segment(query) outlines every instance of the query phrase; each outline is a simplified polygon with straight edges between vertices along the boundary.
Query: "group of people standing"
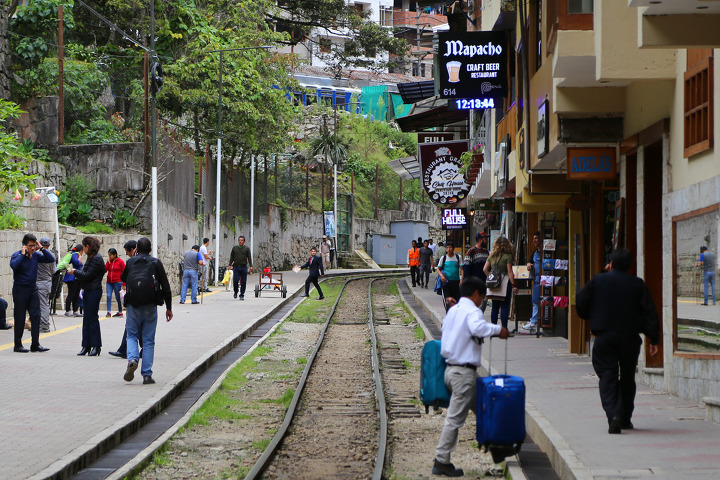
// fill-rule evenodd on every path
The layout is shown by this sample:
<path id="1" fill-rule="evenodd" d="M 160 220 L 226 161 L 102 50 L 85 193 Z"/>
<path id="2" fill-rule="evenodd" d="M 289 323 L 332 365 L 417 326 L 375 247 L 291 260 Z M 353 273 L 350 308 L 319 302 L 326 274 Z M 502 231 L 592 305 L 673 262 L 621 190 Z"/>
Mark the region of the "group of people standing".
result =
<path id="1" fill-rule="evenodd" d="M 99 317 L 103 278 L 107 272 L 107 316 L 111 315 L 113 294 L 118 303 L 117 317 L 123 316 L 123 305 L 127 313 L 125 331 L 120 349 L 109 354 L 129 359 L 128 366 L 124 377 L 127 382 L 132 380 L 140 358 L 139 347 L 143 346 L 142 368 L 143 384 L 152 384 L 152 365 L 154 358 L 154 343 L 157 315 L 157 305 L 166 304 L 166 321 L 172 320 L 171 291 L 165 270 L 159 259 L 150 256 L 151 242 L 146 238 L 128 241 L 124 247 L 129 258 L 127 262 L 119 258 L 115 248 L 108 249 L 108 261 L 104 263 L 100 250 L 100 240 L 87 235 L 80 244 L 73 246 L 56 268 L 56 258 L 50 250 L 50 238 L 42 237 L 39 242 L 35 235 L 29 233 L 23 236 L 21 249 L 11 255 L 10 265 L 13 271 L 14 333 L 14 353 L 45 352 L 50 350 L 39 343 L 40 332 L 49 330 L 42 321 L 49 321 L 51 288 L 53 275 L 65 272 L 64 280 L 68 288 L 65 316 L 83 316 L 80 356 L 100 356 L 102 344 Z M 26 314 L 30 317 L 31 342 L 30 349 L 24 347 L 22 341 Z M 5 320 L 6 302 L 1 300 L 0 330 L 10 329 Z M 82 295 L 82 314 L 79 300 Z M 121 294 L 125 290 L 124 300 Z"/>

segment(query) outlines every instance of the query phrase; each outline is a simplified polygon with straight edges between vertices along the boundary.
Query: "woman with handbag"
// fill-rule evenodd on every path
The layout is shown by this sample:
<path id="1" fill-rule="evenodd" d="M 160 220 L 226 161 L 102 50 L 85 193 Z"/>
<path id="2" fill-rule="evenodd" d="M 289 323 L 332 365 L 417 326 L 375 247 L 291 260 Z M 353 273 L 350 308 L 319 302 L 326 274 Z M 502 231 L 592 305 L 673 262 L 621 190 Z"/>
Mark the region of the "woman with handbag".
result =
<path id="1" fill-rule="evenodd" d="M 101 334 L 98 314 L 102 292 L 102 280 L 105 274 L 105 264 L 99 252 L 100 242 L 96 237 L 88 236 L 82 239 L 83 251 L 88 257 L 82 269 L 78 270 L 69 265 L 68 273 L 73 274 L 84 290 L 84 305 L 82 335 L 82 349 L 77 355 L 99 356 L 101 349 Z"/>
<path id="2" fill-rule="evenodd" d="M 494 244 L 492 251 L 485 264 L 484 271 L 487 277 L 486 283 L 488 284 L 486 299 L 492 299 L 491 322 L 497 324 L 499 312 L 502 326 L 507 329 L 509 313 L 509 309 L 513 293 L 517 293 L 517 288 L 512 268 L 514 262 L 513 249 L 512 245 L 508 239 L 504 237 L 499 237 Z M 498 285 L 493 288 L 489 285 Z"/>

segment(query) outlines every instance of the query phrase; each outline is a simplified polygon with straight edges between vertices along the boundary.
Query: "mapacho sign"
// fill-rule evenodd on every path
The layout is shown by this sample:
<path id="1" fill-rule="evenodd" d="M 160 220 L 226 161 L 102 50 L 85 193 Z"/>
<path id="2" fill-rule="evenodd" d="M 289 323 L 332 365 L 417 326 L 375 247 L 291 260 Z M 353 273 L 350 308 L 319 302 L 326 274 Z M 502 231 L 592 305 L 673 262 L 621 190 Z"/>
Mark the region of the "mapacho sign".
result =
<path id="1" fill-rule="evenodd" d="M 442 205 L 453 205 L 466 197 L 470 187 L 465 181 L 464 176 L 459 172 L 462 165 L 460 158 L 461 154 L 468 151 L 468 140 L 418 144 L 418 155 L 421 167 L 423 185 L 432 201 Z"/>
<path id="2" fill-rule="evenodd" d="M 507 41 L 505 32 L 497 31 L 476 32 L 461 33 L 442 32 L 438 33 L 439 42 L 438 46 L 440 98 L 477 99 L 481 100 L 496 99 L 507 96 Z"/>

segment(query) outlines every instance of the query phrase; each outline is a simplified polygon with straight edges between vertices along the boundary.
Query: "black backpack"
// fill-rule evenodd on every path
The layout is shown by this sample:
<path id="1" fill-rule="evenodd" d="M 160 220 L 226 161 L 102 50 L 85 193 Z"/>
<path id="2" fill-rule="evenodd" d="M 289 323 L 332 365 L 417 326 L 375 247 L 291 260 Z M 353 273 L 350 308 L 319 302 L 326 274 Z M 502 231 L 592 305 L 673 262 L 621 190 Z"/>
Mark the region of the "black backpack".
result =
<path id="1" fill-rule="evenodd" d="M 162 305 L 164 302 L 164 298 L 161 285 L 159 279 L 158 269 L 154 257 L 144 256 L 135 257 L 130 265 L 129 272 L 126 281 L 126 288 L 125 303 L 137 307 L 148 305 Z"/>

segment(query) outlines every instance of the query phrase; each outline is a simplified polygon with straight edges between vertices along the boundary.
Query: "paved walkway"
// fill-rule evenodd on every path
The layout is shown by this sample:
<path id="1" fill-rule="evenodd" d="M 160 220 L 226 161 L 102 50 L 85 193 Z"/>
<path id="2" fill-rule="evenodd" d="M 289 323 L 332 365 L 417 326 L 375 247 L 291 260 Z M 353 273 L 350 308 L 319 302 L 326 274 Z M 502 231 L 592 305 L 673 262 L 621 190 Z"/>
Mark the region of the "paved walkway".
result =
<path id="1" fill-rule="evenodd" d="M 55 316 L 57 330 L 41 335 L 41 345 L 51 348 L 48 353 L 13 353 L 13 330 L 0 331 L 0 355 L 3 369 L 0 393 L 0 478 L 4 480 L 34 478 L 45 478 L 59 471 L 123 427 L 151 409 L 171 390 L 191 374 L 195 368 L 238 337 L 251 325 L 274 309 L 283 300 L 278 293 L 262 294 L 258 299 L 254 295 L 254 286 L 259 279 L 254 273 L 249 278 L 245 301 L 233 300 L 232 289 L 228 291 L 221 287 L 205 294 L 201 305 L 191 305 L 189 296 L 183 306 L 176 295 L 173 300 L 174 319 L 169 323 L 164 321 L 164 307 L 160 308 L 153 369 L 156 385 L 143 385 L 139 368 L 132 383 L 122 381 L 127 361 L 108 355 L 119 346 L 124 329 L 124 318 L 100 318 L 103 344 L 101 357 L 76 357 L 81 345 L 81 318 Z M 284 271 L 284 283 L 288 288 L 288 298 L 302 292 L 307 271 L 297 273 Z M 30 344 L 29 331 L 25 331 L 23 339 L 26 346 Z M 328 276 L 340 274 L 348 270 L 332 270 Z"/>
<path id="2" fill-rule="evenodd" d="M 607 421 L 600 403 L 596 377 L 589 357 L 569 354 L 567 339 L 552 337 L 537 338 L 533 335 L 518 335 L 508 340 L 508 373 L 524 377 L 527 388 L 526 422 L 532 439 L 548 454 L 561 479 L 678 479 L 720 479 L 720 425 L 705 420 L 705 407 L 639 384 L 633 421 L 635 429 L 623 431 L 622 435 L 609 435 Z M 444 317 L 441 297 L 429 290 L 410 287 L 412 294 L 438 322 Z M 492 373 L 503 372 L 504 342 L 496 341 L 492 353 Z M 486 360 L 489 353 L 487 346 L 482 350 Z"/>

